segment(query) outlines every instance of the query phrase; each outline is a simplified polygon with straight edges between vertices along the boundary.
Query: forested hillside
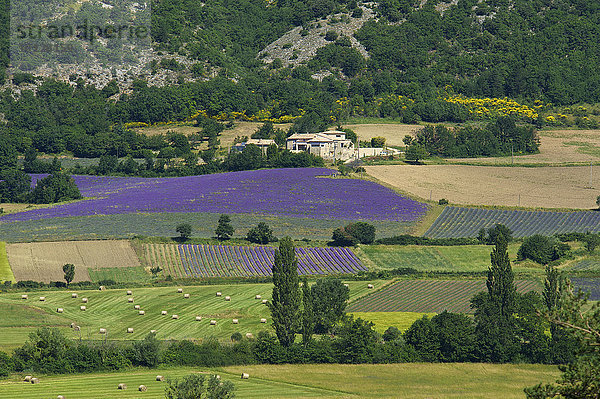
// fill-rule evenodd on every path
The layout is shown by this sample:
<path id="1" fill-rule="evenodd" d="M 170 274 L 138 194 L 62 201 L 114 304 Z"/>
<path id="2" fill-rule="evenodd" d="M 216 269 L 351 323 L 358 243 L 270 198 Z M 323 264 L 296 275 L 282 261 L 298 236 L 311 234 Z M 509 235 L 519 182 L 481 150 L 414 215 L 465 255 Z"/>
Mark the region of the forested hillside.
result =
<path id="1" fill-rule="evenodd" d="M 600 71 L 596 68 L 600 54 L 600 4 L 593 0 L 461 0 L 457 2 L 394 0 L 366 3 L 349 0 L 215 0 L 208 2 L 189 0 L 152 1 L 152 35 L 157 58 L 149 63 L 147 73 L 138 75 L 126 92 L 114 80 L 103 87 L 95 87 L 82 78 L 60 77 L 69 83 L 38 80 L 26 73 L 10 75 L 0 105 L 5 120 L 0 133 L 22 153 L 32 144 L 38 151 L 54 153 L 65 150 L 64 140 L 74 142 L 66 149 L 88 155 L 90 147 L 102 149 L 92 137 L 108 137 L 116 126 L 131 123 L 149 124 L 207 116 L 222 120 L 244 120 L 298 123 L 294 131 L 315 131 L 353 116 L 394 117 L 405 123 L 450 121 L 489 120 L 508 115 L 519 121 L 538 125 L 563 123 L 559 111 L 548 111 L 552 106 L 600 102 Z M 327 45 L 319 48 L 313 59 L 286 67 L 274 54 L 258 56 L 260 52 L 287 32 L 300 27 L 300 36 L 332 28 L 323 35 Z M 333 29 L 362 17 L 367 9 L 376 16 L 356 30 L 352 39 Z M 572 108 L 579 127 L 597 127 L 593 109 Z M 152 77 L 165 69 L 175 74 L 175 80 L 154 86 Z M 6 42 L 2 41 L 0 63 L 6 64 Z M 357 39 L 367 52 L 367 57 L 353 45 Z M 7 22 L 8 9 L 5 1 L 1 20 Z M 186 63 L 178 62 L 176 57 L 186 58 Z M 293 45 L 285 42 L 282 49 Z"/>

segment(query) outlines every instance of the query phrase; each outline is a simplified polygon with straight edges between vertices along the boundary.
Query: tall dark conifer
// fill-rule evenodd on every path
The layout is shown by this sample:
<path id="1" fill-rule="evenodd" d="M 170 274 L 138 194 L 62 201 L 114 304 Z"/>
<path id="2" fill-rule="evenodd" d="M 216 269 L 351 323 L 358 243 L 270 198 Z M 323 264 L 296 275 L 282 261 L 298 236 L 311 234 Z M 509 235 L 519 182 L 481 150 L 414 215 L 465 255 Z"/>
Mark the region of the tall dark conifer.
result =
<path id="1" fill-rule="evenodd" d="M 315 325 L 315 321 L 312 297 L 312 293 L 307 280 L 306 277 L 303 279 L 302 294 L 302 302 L 303 306 L 302 317 L 302 336 L 303 344 L 306 345 L 311 341 L 314 330 Z"/>
<path id="2" fill-rule="evenodd" d="M 515 310 L 516 290 L 514 282 L 514 274 L 510 262 L 508 252 L 508 241 L 503 235 L 499 235 L 496 239 L 496 245 L 491 254 L 491 265 L 488 271 L 488 278 L 486 283 L 490 299 L 498 309 L 502 318 L 506 319 L 512 317 Z"/>
<path id="3" fill-rule="evenodd" d="M 301 299 L 299 285 L 299 278 L 297 268 L 297 260 L 295 256 L 294 246 L 290 237 L 285 237 L 280 242 L 279 249 L 275 251 L 273 273 L 273 282 L 274 286 L 273 290 L 272 299 L 269 305 L 276 334 L 282 346 L 287 347 L 294 343 L 296 333 L 300 327 L 301 316 L 300 311 Z"/>

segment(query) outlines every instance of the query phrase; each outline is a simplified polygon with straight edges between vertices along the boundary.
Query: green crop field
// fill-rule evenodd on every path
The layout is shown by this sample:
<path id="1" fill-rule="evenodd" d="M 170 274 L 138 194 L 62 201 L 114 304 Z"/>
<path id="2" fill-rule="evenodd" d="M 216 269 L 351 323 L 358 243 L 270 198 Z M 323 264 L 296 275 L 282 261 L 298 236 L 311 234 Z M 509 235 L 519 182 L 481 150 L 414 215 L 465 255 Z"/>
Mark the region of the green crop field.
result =
<path id="1" fill-rule="evenodd" d="M 5 242 L 0 242 L 0 281 L 10 281 L 15 282 L 15 279 L 13 273 L 9 264 L 7 255 Z"/>
<path id="2" fill-rule="evenodd" d="M 400 312 L 352 312 L 351 314 L 356 318 L 360 318 L 374 323 L 374 329 L 382 334 L 388 327 L 395 327 L 402 331 L 404 331 L 410 327 L 416 320 L 425 316 L 434 317 L 436 313 L 401 312 Z"/>
<path id="3" fill-rule="evenodd" d="M 490 254 L 493 247 L 485 245 L 443 246 L 417 246 L 411 245 L 407 246 L 391 245 L 374 245 L 370 246 L 362 246 L 353 251 L 368 269 L 412 268 L 419 271 L 450 272 L 479 272 L 486 271 L 490 264 Z M 517 272 L 524 271 L 544 272 L 542 267 L 531 262 L 520 262 L 513 265 L 513 269 Z M 514 243 L 509 246 L 509 256 L 514 262 L 519 247 L 519 243 Z"/>
<path id="4" fill-rule="evenodd" d="M 362 365 L 279 365 L 238 366 L 210 370 L 201 370 L 189 368 L 161 368 L 153 370 L 137 369 L 125 372 L 56 376 L 40 376 L 40 383 L 35 385 L 21 381 L 20 376 L 0 382 L 0 397 L 18 399 L 55 398 L 58 394 L 70 398 L 90 399 L 101 398 L 164 398 L 165 382 L 154 381 L 157 374 L 172 379 L 198 372 L 219 374 L 223 379 L 234 381 L 236 398 L 349 398 L 354 397 L 387 398 L 523 398 L 523 388 L 542 382 L 552 382 L 560 376 L 557 367 L 544 365 L 482 364 L 427 364 L 413 363 L 408 364 Z M 239 378 L 242 372 L 250 373 L 250 378 L 244 381 Z M 119 383 L 126 383 L 129 389 L 123 390 L 116 389 Z M 149 389 L 143 393 L 138 392 L 137 387 L 143 384 Z"/>
<path id="5" fill-rule="evenodd" d="M 157 330 L 158 339 L 201 339 L 213 336 L 225 341 L 235 332 L 256 334 L 261 331 L 271 329 L 269 309 L 254 297 L 260 294 L 263 299 L 270 299 L 273 284 L 239 284 L 189 287 L 183 287 L 183 293 L 177 293 L 178 287 L 144 288 L 133 289 L 133 303 L 128 303 L 127 289 L 76 291 L 42 291 L 28 294 L 28 300 L 21 299 L 22 293 L 11 292 L 0 294 L 0 312 L 3 316 L 0 320 L 0 350 L 10 350 L 25 343 L 29 333 L 42 326 L 61 327 L 69 338 L 100 339 L 99 328 L 107 328 L 109 340 L 142 339 L 152 330 Z M 387 281 L 348 282 L 352 301 L 372 291 L 366 284 L 373 284 L 377 290 Z M 72 322 L 82 327 L 78 333 L 69 328 Z M 146 313 L 140 316 L 134 305 L 138 305 Z M 78 292 L 78 298 L 71 298 L 71 292 Z M 259 323 L 262 317 L 268 319 L 266 324 Z M 210 326 L 210 320 L 217 320 L 217 325 Z M 57 308 L 64 308 L 64 313 L 57 313 Z M 133 328 L 135 333 L 127 333 L 127 328 Z M 180 316 L 177 320 L 171 318 L 173 314 Z M 39 300 L 40 296 L 46 297 L 44 303 Z M 216 292 L 222 292 L 222 297 L 216 297 Z M 80 311 L 80 306 L 87 306 L 85 311 Z M 240 324 L 232 324 L 235 317 Z M 226 301 L 225 296 L 230 296 L 232 301 Z M 184 298 L 184 294 L 189 294 L 190 298 Z M 87 297 L 87 304 L 81 301 Z M 196 316 L 203 318 L 196 322 Z M 163 310 L 169 314 L 162 315 Z"/>
<path id="6" fill-rule="evenodd" d="M 210 213 L 139 213 L 137 214 L 109 215 L 57 218 L 49 218 L 40 220 L 9 223 L 0 223 L 0 237 L 7 242 L 18 242 L 105 239 L 128 238 L 141 235 L 159 237 L 169 237 L 178 236 L 174 229 L 179 223 L 186 222 L 192 224 L 194 237 L 209 238 L 213 237 L 219 215 Z M 248 214 L 231 214 L 232 224 L 235 229 L 234 237 L 244 237 L 249 229 L 264 220 L 273 230 L 276 236 L 281 237 L 288 235 L 295 239 L 330 240 L 334 229 L 352 222 L 348 220 L 317 219 Z M 414 223 L 387 221 L 368 221 L 376 227 L 378 237 L 386 237 L 406 233 L 413 227 Z"/>
<path id="7" fill-rule="evenodd" d="M 148 283 L 152 281 L 152 276 L 143 267 L 139 266 L 140 267 L 127 267 L 105 268 L 100 268 L 96 269 L 92 268 L 88 268 L 88 273 L 92 282 L 98 282 L 104 280 L 112 280 L 121 283 Z"/>

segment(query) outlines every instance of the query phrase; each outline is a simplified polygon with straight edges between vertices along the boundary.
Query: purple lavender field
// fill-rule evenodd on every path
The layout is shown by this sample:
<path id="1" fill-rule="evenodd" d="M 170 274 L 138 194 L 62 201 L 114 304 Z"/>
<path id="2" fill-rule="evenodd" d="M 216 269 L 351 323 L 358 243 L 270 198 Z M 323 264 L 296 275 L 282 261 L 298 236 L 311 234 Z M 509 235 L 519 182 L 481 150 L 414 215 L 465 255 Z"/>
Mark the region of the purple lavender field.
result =
<path id="1" fill-rule="evenodd" d="M 333 178 L 322 178 L 334 174 L 333 170 L 321 168 L 303 168 L 299 169 L 276 169 L 173 178 L 157 178 L 74 176 L 75 181 L 86 200 L 0 216 L 0 222 L 14 222 L 76 216 L 174 212 L 187 213 L 197 212 L 234 214 L 239 213 L 273 215 L 308 218 L 354 220 L 369 220 L 411 222 L 420 219 L 427 210 L 427 205 L 399 195 L 387 188 L 372 182 L 354 179 Z"/>

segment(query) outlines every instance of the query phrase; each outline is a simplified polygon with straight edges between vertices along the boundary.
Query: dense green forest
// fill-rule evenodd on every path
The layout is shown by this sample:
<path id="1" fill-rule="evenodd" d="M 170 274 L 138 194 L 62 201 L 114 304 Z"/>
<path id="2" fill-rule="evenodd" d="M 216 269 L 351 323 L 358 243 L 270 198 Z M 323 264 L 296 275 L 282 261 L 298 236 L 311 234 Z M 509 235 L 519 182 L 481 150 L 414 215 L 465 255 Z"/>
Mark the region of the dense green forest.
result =
<path id="1" fill-rule="evenodd" d="M 150 75 L 164 68 L 197 77 L 195 81 L 182 79 L 163 87 L 148 85 L 149 76 L 138 76 L 129 92 L 121 94 L 115 80 L 98 89 L 75 79 L 69 84 L 52 80 L 39 81 L 35 93 L 22 85 L 36 81 L 35 77 L 20 73 L 12 75 L 12 84 L 21 85 L 18 95 L 8 89 L 0 96 L 0 110 L 6 122 L 0 125 L 0 136 L 23 154 L 30 146 L 43 153 L 70 152 L 77 156 L 98 157 L 104 154 L 143 156 L 142 149 L 160 150 L 166 143 L 138 137 L 120 126 L 135 122 L 148 124 L 196 118 L 199 114 L 223 120 L 235 118 L 268 121 L 296 121 L 294 131 L 315 131 L 353 116 L 392 117 L 406 123 L 451 121 L 464 122 L 473 119 L 494 121 L 500 114 L 474 109 L 470 98 L 512 98 L 519 102 L 500 104 L 515 120 L 540 126 L 561 119 L 540 116 L 549 106 L 600 102 L 600 72 L 596 67 L 599 58 L 600 4 L 592 0 L 459 0 L 457 5 L 431 0 L 424 3 L 408 0 L 384 0 L 372 6 L 376 16 L 354 34 L 371 56 L 365 59 L 353 46 L 347 36 L 327 35 L 328 45 L 319 49 L 310 61 L 286 67 L 277 59 L 267 66 L 257 54 L 290 29 L 300 26 L 307 32 L 321 19 L 333 15 L 359 16 L 366 5 L 353 0 L 266 1 L 262 0 L 217 0 L 204 3 L 191 0 L 163 0 L 152 2 L 154 50 L 168 58 L 152 63 Z M 7 66 L 8 1 L 2 0 L 1 17 L 0 65 Z M 577 121 L 579 127 L 597 127 L 597 121 L 584 111 Z M 169 58 L 169 54 L 182 54 L 195 63 L 187 66 Z M 332 72 L 320 80 L 312 78 L 314 72 Z M 344 24 L 343 19 L 329 17 L 330 24 Z"/>

